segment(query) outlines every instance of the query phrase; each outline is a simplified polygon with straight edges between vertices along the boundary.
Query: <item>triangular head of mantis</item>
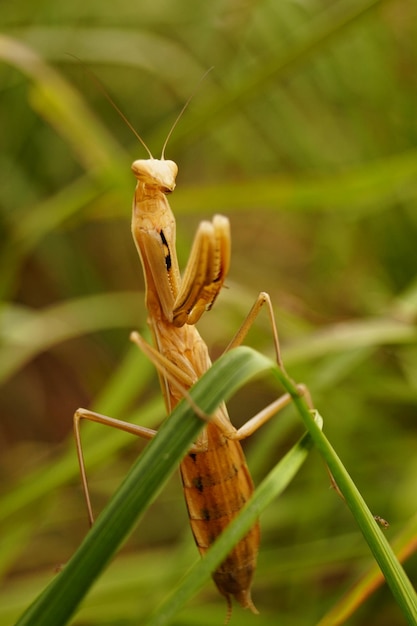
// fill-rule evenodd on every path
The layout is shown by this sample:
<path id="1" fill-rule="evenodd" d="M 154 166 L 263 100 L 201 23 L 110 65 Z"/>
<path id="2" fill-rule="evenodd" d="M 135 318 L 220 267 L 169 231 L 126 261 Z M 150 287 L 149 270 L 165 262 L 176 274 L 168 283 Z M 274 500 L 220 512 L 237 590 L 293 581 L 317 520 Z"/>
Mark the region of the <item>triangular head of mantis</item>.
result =
<path id="1" fill-rule="evenodd" d="M 176 182 L 176 177 L 178 173 L 178 167 L 176 163 L 170 160 L 148 159 L 140 159 L 134 161 L 131 167 L 136 178 L 141 182 L 150 187 L 155 187 L 164 193 L 169 193 L 175 190 Z"/>

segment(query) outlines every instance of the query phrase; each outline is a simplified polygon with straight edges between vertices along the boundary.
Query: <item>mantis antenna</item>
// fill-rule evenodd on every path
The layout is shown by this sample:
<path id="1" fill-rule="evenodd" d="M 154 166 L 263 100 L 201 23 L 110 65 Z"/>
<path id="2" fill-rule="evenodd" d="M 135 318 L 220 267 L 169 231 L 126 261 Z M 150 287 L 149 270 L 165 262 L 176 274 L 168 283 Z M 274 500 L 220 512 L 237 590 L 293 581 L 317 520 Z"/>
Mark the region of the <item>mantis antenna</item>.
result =
<path id="1" fill-rule="evenodd" d="M 212 71 L 214 66 L 212 66 L 206 70 L 206 71 L 199 80 L 195 88 L 191 94 L 186 101 L 170 129 L 163 145 L 161 156 L 161 160 L 165 160 L 165 150 L 174 130 L 182 116 L 185 111 L 199 88 L 201 83 L 206 77 L 210 71 Z"/>
<path id="2" fill-rule="evenodd" d="M 107 100 L 116 111 L 128 127 L 139 141 L 145 149 L 152 161 L 154 158 L 150 150 L 142 138 L 128 119 L 118 106 L 100 80 L 97 76 L 80 58 L 73 54 L 69 54 L 69 56 L 73 57 L 77 62 L 81 64 L 84 70 L 93 81 L 102 93 Z"/>
<path id="3" fill-rule="evenodd" d="M 72 57 L 78 61 L 83 67 L 85 71 L 90 77 L 111 105 L 145 149 L 151 160 L 155 160 L 150 150 L 145 142 L 125 115 L 96 75 L 82 60 L 75 55 L 69 54 Z M 168 142 L 171 137 L 173 132 L 186 109 L 195 95 L 201 83 L 213 68 L 213 66 L 206 70 L 198 82 L 195 88 L 186 101 L 170 129 L 163 145 L 161 156 L 161 160 L 165 160 L 165 152 Z"/>

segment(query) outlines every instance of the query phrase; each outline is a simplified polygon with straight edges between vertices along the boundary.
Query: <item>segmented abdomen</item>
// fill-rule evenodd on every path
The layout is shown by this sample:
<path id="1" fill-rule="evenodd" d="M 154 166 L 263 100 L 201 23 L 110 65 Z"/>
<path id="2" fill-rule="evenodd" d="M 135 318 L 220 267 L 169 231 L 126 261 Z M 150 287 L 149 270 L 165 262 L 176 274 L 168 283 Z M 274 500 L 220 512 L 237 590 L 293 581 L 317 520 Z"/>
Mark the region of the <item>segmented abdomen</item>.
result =
<path id="1" fill-rule="evenodd" d="M 236 515 L 253 493 L 253 484 L 240 443 L 235 440 L 227 439 L 215 424 L 209 423 L 207 427 L 207 450 L 187 455 L 181 464 L 181 473 L 191 526 L 200 553 L 204 554 L 217 537 Z M 246 608 L 256 611 L 251 599 L 250 591 L 251 583 L 256 564 L 259 542 L 259 527 L 257 523 L 249 532 L 234 548 L 213 574 L 213 578 L 220 592 L 228 599 L 233 596 Z"/>

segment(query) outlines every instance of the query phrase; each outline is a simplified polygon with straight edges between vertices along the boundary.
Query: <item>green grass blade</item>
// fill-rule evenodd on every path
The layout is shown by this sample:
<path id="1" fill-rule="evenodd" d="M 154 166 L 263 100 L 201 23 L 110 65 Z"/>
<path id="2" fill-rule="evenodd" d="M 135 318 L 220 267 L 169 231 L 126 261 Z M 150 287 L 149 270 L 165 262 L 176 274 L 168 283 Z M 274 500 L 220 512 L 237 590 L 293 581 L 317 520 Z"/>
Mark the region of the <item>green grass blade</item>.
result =
<path id="1" fill-rule="evenodd" d="M 183 400 L 162 427 L 155 439 L 151 441 L 109 504 L 103 511 L 77 552 L 64 569 L 18 621 L 16 626 L 34 626 L 43 623 L 58 626 L 66 623 L 90 587 L 134 525 L 136 521 L 156 496 L 203 426 L 202 420 L 195 416 L 189 405 Z M 220 402 L 228 398 L 251 378 L 271 368 L 271 361 L 249 348 L 241 347 L 224 355 L 193 388 L 192 397 L 201 409 L 208 413 L 213 412 Z"/>
<path id="2" fill-rule="evenodd" d="M 274 372 L 281 383 L 293 397 L 295 403 L 305 425 L 312 438 L 317 449 L 322 456 L 331 472 L 366 541 L 388 584 L 395 599 L 402 610 L 409 624 L 413 626 L 417 623 L 417 595 L 409 579 L 387 540 L 346 469 L 330 443 L 317 424 L 305 401 L 297 392 L 297 388 L 285 372 L 275 367 Z"/>

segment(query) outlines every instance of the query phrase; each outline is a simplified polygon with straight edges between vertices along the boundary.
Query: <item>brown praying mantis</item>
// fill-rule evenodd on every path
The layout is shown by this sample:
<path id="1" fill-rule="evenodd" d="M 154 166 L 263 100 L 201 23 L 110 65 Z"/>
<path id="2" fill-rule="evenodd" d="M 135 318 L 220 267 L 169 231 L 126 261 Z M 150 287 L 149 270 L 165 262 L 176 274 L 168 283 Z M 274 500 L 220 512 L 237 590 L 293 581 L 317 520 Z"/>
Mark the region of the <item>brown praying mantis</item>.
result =
<path id="1" fill-rule="evenodd" d="M 149 159 L 133 161 L 132 170 L 137 180 L 133 203 L 132 234 L 142 265 L 145 279 L 148 322 L 153 338 L 152 347 L 135 331 L 130 338 L 151 360 L 157 368 L 168 415 L 192 386 L 211 366 L 208 350 L 195 325 L 206 310 L 210 310 L 224 283 L 229 268 L 231 251 L 230 227 L 227 217 L 215 215 L 211 221 L 204 221 L 199 224 L 183 278 L 180 274 L 176 251 L 176 221 L 166 197 L 176 186 L 177 165 L 164 157 L 167 142 L 185 106 L 170 131 L 164 145 L 160 159 L 155 159 L 137 133 L 133 130 L 149 154 Z M 290 394 L 284 394 L 238 429 L 231 424 L 224 404 L 212 415 L 180 466 L 180 470 L 191 527 L 199 551 L 203 555 L 221 532 L 239 512 L 252 493 L 254 488 L 240 442 L 254 432 L 291 401 Z M 240 540 L 213 574 L 213 578 L 220 592 L 227 600 L 229 619 L 232 596 L 244 607 L 258 613 L 251 597 L 251 584 L 256 565 L 259 543 L 259 526 L 257 522 L 244 538 Z M 90 523 L 94 520 L 88 488 L 80 436 L 80 420 L 85 419 L 115 427 L 146 439 L 154 437 L 156 431 L 79 408 L 74 415 L 74 429 L 82 482 Z M 225 350 L 231 349 L 241 344 L 262 307 L 266 305 L 271 324 L 277 362 L 282 367 L 277 329 L 269 296 L 262 291 L 258 296 L 250 312 Z"/>

